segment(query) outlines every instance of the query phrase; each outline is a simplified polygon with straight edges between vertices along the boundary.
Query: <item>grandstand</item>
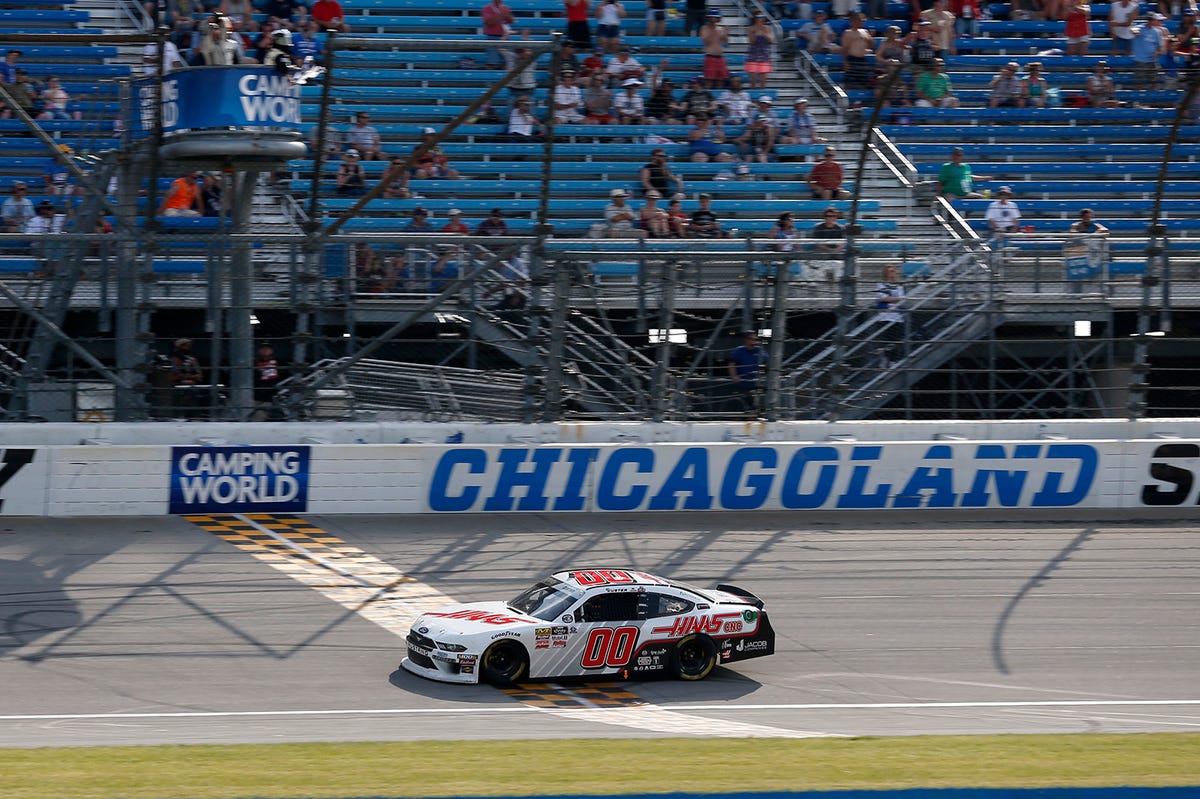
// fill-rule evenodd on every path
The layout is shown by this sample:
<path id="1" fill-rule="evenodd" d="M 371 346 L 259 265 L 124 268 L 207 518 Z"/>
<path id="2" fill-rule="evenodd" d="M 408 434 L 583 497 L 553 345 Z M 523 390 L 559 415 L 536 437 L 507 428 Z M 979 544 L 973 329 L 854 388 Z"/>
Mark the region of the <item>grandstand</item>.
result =
<path id="1" fill-rule="evenodd" d="M 350 33 L 315 37 L 329 68 L 323 82 L 300 87 L 301 134 L 311 147 L 306 157 L 253 163 L 215 157 L 208 170 L 225 173 L 227 207 L 215 217 L 159 217 L 153 210 L 179 174 L 197 167 L 127 137 L 132 90 L 154 27 L 139 4 L 119 0 L 44 1 L 0 11 L 10 28 L 0 42 L 36 82 L 57 74 L 71 98 L 70 119 L 5 119 L 0 193 L 24 181 L 33 201 L 49 200 L 65 225 L 56 246 L 9 230 L 0 245 L 3 315 L 0 378 L 7 418 L 80 419 L 82 391 L 114 398 L 91 418 L 172 418 L 199 412 L 156 401 L 172 339 L 193 336 L 211 378 L 202 402 L 205 418 L 598 419 L 1037 417 L 1191 413 L 1199 396 L 1194 360 L 1200 150 L 1186 69 L 1156 89 L 1135 89 L 1132 59 L 1109 53 L 1105 6 L 1094 5 L 1090 55 L 1065 57 L 1062 22 L 1010 19 L 1003 3 L 945 61 L 960 106 L 922 109 L 846 85 L 841 56 L 778 48 L 766 93 L 780 110 L 803 96 L 846 171 L 848 199 L 813 200 L 805 177 L 826 144 L 780 144 L 768 162 L 740 160 L 734 142 L 745 126 L 729 123 L 720 146 L 732 160 L 691 161 L 690 124 L 558 124 L 550 141 L 515 141 L 505 133 L 509 90 L 481 31 L 477 2 L 465 0 L 351 0 L 343 3 Z M 656 239 L 637 231 L 611 238 L 603 222 L 611 191 L 623 188 L 641 206 L 640 171 L 654 148 L 665 150 L 682 182 L 685 213 L 706 193 L 729 238 Z M 666 36 L 641 36 L 645 2 L 630 0 L 623 41 L 643 64 L 675 82 L 676 101 L 704 65 L 698 38 L 684 36 L 682 15 L 669 19 Z M 562 6 L 552 0 L 512 0 L 514 31 L 538 49 L 533 107 L 547 118 Z M 1042 62 L 1058 107 L 988 108 L 988 86 L 999 65 Z M 730 390 L 725 358 L 747 328 L 767 334 L 765 379 L 750 401 Z M 831 204 L 851 226 L 846 244 L 832 253 L 803 238 L 783 251 L 768 237 L 780 214 L 790 212 L 805 235 Z M 358 162 L 371 198 L 337 188 L 356 115 L 367 112 L 385 158 Z M 274 343 L 289 378 L 269 412 L 251 400 L 252 340 Z M 429 128 L 458 177 L 410 175 L 402 188 L 390 163 L 419 154 Z M 975 169 L 980 199 L 937 197 L 936 176 L 954 146 Z M 905 295 L 903 329 L 877 323 L 876 287 L 885 266 L 898 267 Z M 1022 216 L 1019 232 L 993 238 L 983 217 L 1001 187 L 1011 187 Z M 721 3 L 735 73 L 745 60 L 744 24 L 762 5 Z M 1087 77 L 1102 58 L 1112 70 L 1119 107 L 1084 107 Z M 498 207 L 508 231 L 504 237 L 441 234 L 454 209 L 474 228 Z M 1086 206 L 1110 232 L 1101 242 L 1067 232 Z M 892 19 L 867 21 L 870 31 L 912 27 L 907 5 L 891 4 Z M 91 180 L 103 192 L 55 194 L 53 185 Z M 791 40 L 802 20 L 771 20 L 780 44 Z M 410 227 L 416 209 L 427 211 L 431 230 Z M 478 101 L 492 89 L 498 121 Z M 192 40 L 173 32 L 186 59 Z"/>

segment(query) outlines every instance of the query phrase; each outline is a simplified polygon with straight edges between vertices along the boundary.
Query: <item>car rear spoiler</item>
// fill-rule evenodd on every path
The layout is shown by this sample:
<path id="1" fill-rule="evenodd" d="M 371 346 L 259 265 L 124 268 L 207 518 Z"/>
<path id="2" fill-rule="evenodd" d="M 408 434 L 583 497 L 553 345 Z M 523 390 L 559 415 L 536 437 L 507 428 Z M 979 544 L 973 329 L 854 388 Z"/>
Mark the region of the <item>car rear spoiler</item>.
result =
<path id="1" fill-rule="evenodd" d="M 760 610 L 763 608 L 765 603 L 759 598 L 747 590 L 734 586 L 726 584 L 717 584 L 716 590 L 732 594 L 744 599 L 748 604 L 752 604 Z"/>

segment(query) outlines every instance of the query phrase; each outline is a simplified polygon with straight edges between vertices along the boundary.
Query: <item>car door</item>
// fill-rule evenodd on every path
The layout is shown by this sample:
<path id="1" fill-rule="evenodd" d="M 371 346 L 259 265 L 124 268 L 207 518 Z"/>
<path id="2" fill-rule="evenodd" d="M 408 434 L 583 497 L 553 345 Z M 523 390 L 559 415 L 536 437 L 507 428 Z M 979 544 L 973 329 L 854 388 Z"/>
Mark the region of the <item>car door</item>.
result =
<path id="1" fill-rule="evenodd" d="M 634 655 L 639 639 L 638 608 L 641 592 L 631 589 L 620 589 L 609 587 L 592 591 L 580 604 L 575 614 L 577 622 L 573 627 L 579 631 L 572 635 L 579 645 L 570 647 L 574 660 L 573 665 L 577 674 L 611 674 L 626 667 Z"/>

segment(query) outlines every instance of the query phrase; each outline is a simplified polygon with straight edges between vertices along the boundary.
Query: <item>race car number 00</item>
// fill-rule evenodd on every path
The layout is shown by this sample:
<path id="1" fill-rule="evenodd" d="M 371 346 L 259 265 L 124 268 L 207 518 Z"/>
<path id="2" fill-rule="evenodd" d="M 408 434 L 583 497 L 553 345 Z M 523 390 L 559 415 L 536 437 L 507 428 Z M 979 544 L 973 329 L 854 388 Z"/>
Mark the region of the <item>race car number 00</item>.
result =
<path id="1" fill-rule="evenodd" d="M 592 630 L 585 645 L 581 663 L 582 668 L 619 667 L 629 663 L 638 635 L 638 628 L 630 626 L 615 628 L 599 628 Z"/>

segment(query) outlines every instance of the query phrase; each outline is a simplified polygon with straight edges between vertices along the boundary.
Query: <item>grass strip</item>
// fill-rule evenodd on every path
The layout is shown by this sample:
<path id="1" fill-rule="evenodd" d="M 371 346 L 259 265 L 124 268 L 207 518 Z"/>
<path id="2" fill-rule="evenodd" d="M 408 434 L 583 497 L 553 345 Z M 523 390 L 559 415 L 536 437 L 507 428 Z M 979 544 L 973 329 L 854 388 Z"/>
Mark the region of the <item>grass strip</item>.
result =
<path id="1" fill-rule="evenodd" d="M 401 742 L 0 749 L 0 799 L 246 799 L 253 796 L 274 799 L 386 796 L 425 797 L 542 794 L 628 794 L 789 790 L 892 789 L 919 787 L 1200 786 L 1200 733 L 895 737 L 828 739 L 602 739 L 535 741 Z"/>

